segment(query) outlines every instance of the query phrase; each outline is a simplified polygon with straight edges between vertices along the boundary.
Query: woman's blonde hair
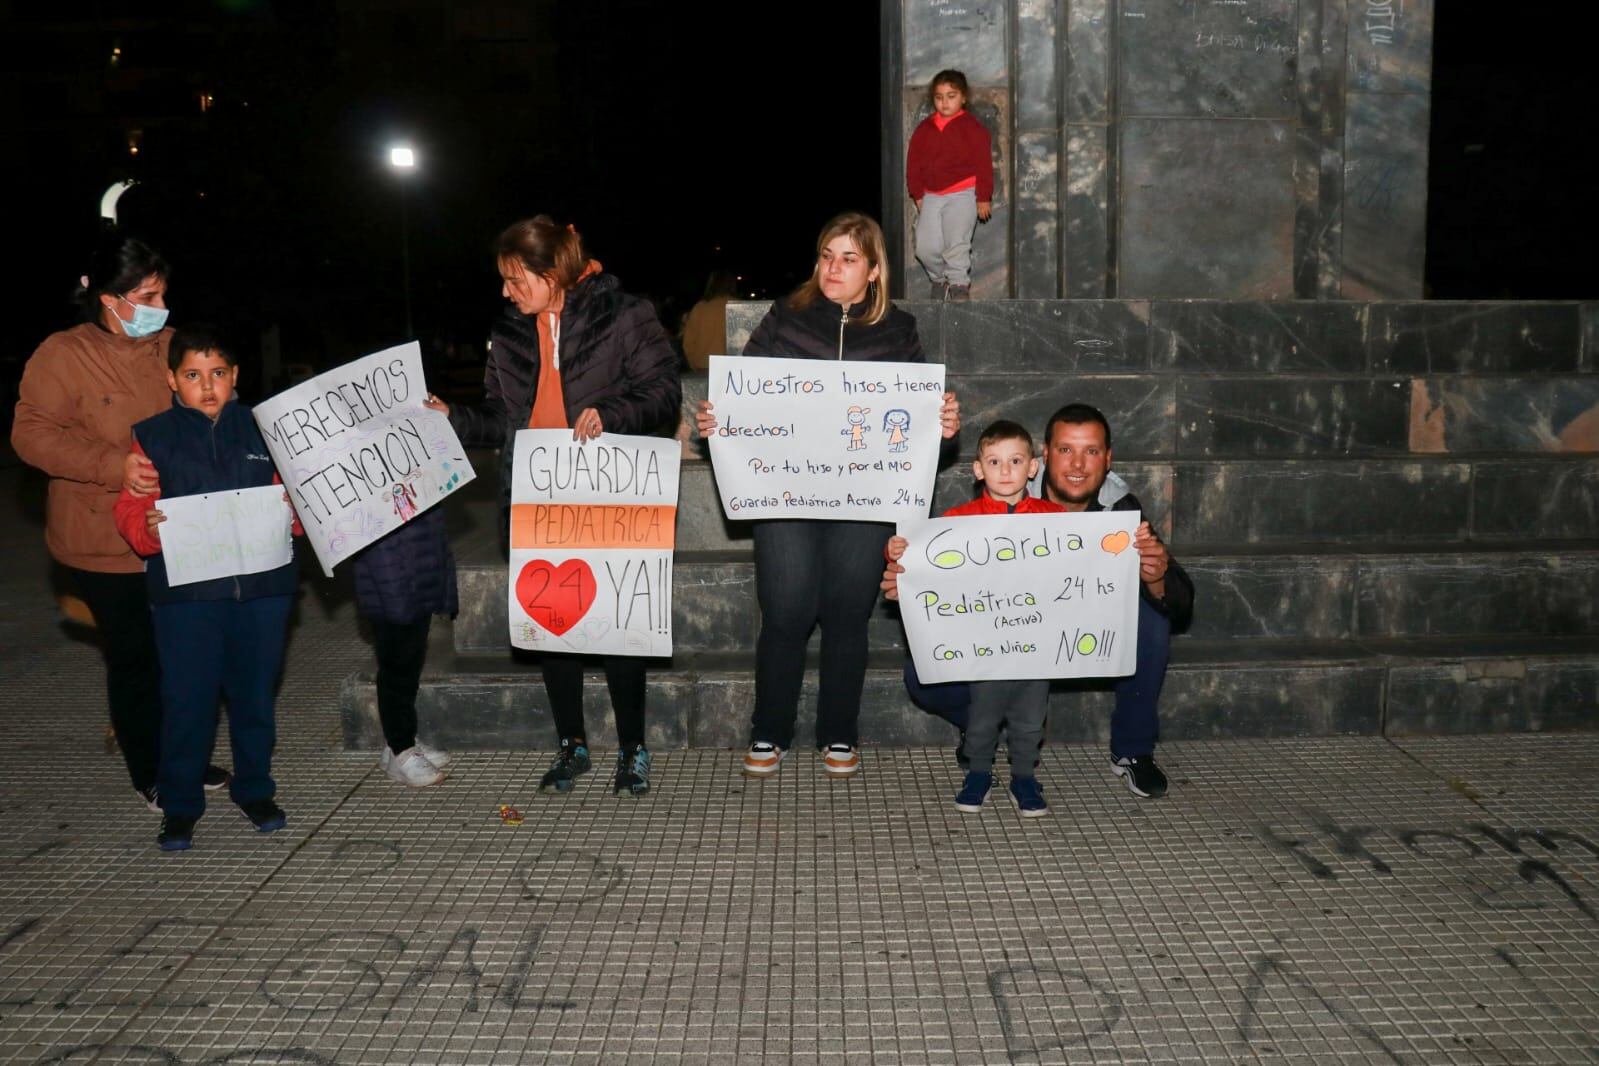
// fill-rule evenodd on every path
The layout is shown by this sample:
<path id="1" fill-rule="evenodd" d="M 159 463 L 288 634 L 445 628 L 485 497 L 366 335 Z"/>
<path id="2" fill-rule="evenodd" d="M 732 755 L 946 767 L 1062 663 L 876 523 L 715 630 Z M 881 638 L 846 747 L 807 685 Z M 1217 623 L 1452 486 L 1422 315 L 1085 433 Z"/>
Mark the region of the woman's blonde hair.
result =
<path id="1" fill-rule="evenodd" d="M 579 233 L 571 226 L 560 226 L 547 214 L 512 223 L 499 236 L 494 247 L 497 261 L 518 261 L 528 273 L 537 275 L 565 290 L 573 288 L 581 278 L 589 260 Z"/>
<path id="2" fill-rule="evenodd" d="M 851 211 L 836 216 L 824 226 L 818 238 L 816 247 L 817 263 L 810 278 L 795 290 L 788 299 L 789 306 L 796 309 L 806 308 L 824 298 L 818 278 L 822 252 L 830 242 L 840 236 L 848 237 L 865 258 L 869 266 L 878 268 L 878 278 L 868 285 L 866 296 L 867 308 L 862 317 L 849 319 L 852 324 L 871 325 L 878 323 L 887 315 L 891 303 L 888 296 L 889 272 L 884 236 L 878 223 L 867 214 Z"/>

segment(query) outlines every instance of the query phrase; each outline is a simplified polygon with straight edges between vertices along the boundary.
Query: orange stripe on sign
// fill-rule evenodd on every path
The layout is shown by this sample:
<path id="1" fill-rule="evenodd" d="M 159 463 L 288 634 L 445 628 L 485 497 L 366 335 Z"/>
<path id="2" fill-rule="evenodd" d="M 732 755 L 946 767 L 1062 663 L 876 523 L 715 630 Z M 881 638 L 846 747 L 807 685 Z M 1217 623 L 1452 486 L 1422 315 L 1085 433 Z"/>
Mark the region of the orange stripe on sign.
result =
<path id="1" fill-rule="evenodd" d="M 512 547 L 524 549 L 633 548 L 673 549 L 675 541 L 675 505 L 524 504 L 512 504 L 510 542 Z"/>

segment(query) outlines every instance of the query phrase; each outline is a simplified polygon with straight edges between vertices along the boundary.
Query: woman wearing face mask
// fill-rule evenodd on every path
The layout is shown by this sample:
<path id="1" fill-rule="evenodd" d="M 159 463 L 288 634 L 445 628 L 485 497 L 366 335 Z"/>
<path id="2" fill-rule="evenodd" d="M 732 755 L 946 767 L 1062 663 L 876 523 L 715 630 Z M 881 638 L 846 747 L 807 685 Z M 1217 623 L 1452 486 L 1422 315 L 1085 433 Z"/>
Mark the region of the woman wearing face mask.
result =
<path id="1" fill-rule="evenodd" d="M 508 538 L 513 437 L 522 428 L 570 430 L 575 440 L 590 441 L 606 433 L 647 434 L 674 429 L 681 409 L 678 357 L 649 302 L 623 292 L 619 282 L 589 255 L 577 230 L 542 215 L 512 224 L 498 238 L 495 249 L 503 296 L 511 305 L 492 329 L 483 407 L 449 406 L 430 398 L 429 406 L 448 415 L 462 441 L 470 446 L 502 446 L 500 532 Z M 543 677 L 559 739 L 557 756 L 538 787 L 566 793 L 592 764 L 582 706 L 584 657 L 554 653 L 541 656 Z M 645 659 L 631 656 L 604 656 L 602 664 L 610 694 L 619 746 L 612 792 L 641 796 L 649 790 L 651 757 L 645 743 Z"/>
<path id="2" fill-rule="evenodd" d="M 167 410 L 171 395 L 166 383 L 167 350 L 172 330 L 165 327 L 168 265 L 155 250 L 135 239 L 112 235 L 94 253 L 76 294 L 86 321 L 47 338 L 30 358 L 22 376 L 11 441 L 19 458 L 49 475 L 46 534 L 48 551 L 63 567 L 96 621 L 106 665 L 110 718 L 134 788 L 151 810 L 160 810 L 156 790 L 160 725 L 159 669 L 145 588 L 144 565 L 114 528 L 113 505 L 124 486 L 143 496 L 159 487 L 153 466 L 129 451 L 132 424 Z M 206 773 L 207 789 L 225 784 L 226 774 L 212 766 Z"/>
<path id="3" fill-rule="evenodd" d="M 751 744 L 742 766 L 745 776 L 764 777 L 776 773 L 786 750 L 792 745 L 808 635 L 821 626 L 819 695 L 815 738 L 827 776 L 850 777 L 860 770 L 857 723 L 867 662 L 867 626 L 877 599 L 885 546 L 894 529 L 891 524 L 853 521 L 769 520 L 754 522 L 755 571 L 762 624 L 756 647 L 756 689 Z M 788 297 L 775 303 L 751 335 L 743 355 L 835 360 L 924 362 L 915 319 L 889 302 L 885 240 L 876 221 L 852 211 L 834 218 L 821 230 L 813 275 Z M 944 393 L 940 430 L 947 444 L 959 433 L 959 406 L 953 393 Z M 697 414 L 698 433 L 708 438 L 717 426 L 711 403 L 701 400 Z"/>

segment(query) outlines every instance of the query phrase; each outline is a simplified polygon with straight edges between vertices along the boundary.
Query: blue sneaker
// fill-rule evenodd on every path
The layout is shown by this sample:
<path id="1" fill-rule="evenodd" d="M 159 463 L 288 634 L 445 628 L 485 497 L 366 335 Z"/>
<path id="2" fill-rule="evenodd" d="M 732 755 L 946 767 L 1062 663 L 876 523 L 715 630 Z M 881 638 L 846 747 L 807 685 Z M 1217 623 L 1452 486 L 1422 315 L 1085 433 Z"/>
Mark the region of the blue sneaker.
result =
<path id="1" fill-rule="evenodd" d="M 971 771 L 966 774 L 962 787 L 955 799 L 956 810 L 968 813 L 979 813 L 992 784 L 992 773 Z"/>
<path id="2" fill-rule="evenodd" d="M 560 746 L 550 767 L 542 777 L 539 787 L 540 792 L 552 787 L 559 793 L 565 793 L 573 788 L 577 777 L 591 768 L 590 756 L 584 740 L 580 738 L 566 738 L 560 741 Z"/>
<path id="3" fill-rule="evenodd" d="M 619 794 L 625 791 L 636 797 L 644 795 L 649 790 L 649 775 L 651 764 L 651 756 L 645 745 L 640 745 L 624 748 L 618 753 L 616 773 L 612 794 Z"/>
<path id="4" fill-rule="evenodd" d="M 1024 818 L 1045 816 L 1050 812 L 1036 777 L 1012 777 L 1009 790 L 1013 803 Z"/>
<path id="5" fill-rule="evenodd" d="M 192 846 L 193 834 L 197 819 L 166 815 L 163 819 L 157 841 L 160 851 L 176 851 L 189 850 Z"/>
<path id="6" fill-rule="evenodd" d="M 286 825 L 286 814 L 272 799 L 253 801 L 240 805 L 243 812 L 258 832 L 269 833 L 284 829 Z"/>

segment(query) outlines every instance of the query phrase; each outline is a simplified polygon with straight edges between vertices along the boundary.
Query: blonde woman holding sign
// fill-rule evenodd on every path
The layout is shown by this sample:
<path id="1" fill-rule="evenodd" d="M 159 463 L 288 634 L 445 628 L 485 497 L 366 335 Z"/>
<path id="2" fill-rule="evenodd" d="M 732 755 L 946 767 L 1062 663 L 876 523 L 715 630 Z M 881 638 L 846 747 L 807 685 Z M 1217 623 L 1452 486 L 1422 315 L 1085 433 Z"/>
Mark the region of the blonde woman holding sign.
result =
<path id="1" fill-rule="evenodd" d="M 742 767 L 748 777 L 775 775 L 793 739 L 809 633 L 821 625 L 820 691 L 814 740 L 823 753 L 823 771 L 831 777 L 845 778 L 860 772 L 858 717 L 867 661 L 867 626 L 877 598 L 884 547 L 894 528 L 886 523 L 804 520 L 770 520 L 754 522 L 756 575 L 762 622 L 756 650 L 756 691 L 751 743 Z M 775 302 L 747 342 L 743 355 L 808 359 L 925 362 L 914 317 L 889 302 L 886 248 L 879 224 L 864 214 L 850 211 L 829 221 L 818 238 L 814 273 L 792 295 Z M 950 442 L 959 431 L 959 406 L 954 394 L 945 392 L 940 417 L 942 438 Z M 700 402 L 696 421 L 701 437 L 710 437 L 717 424 L 710 402 Z"/>
<path id="2" fill-rule="evenodd" d="M 508 539 L 513 440 L 518 429 L 572 429 L 574 440 L 593 440 L 603 433 L 648 434 L 676 427 L 681 397 L 677 355 L 649 303 L 622 290 L 618 281 L 588 254 L 577 231 L 542 215 L 512 224 L 497 238 L 496 256 L 504 297 L 511 305 L 494 328 L 485 376 L 486 403 L 478 408 L 448 406 L 430 399 L 429 406 L 448 414 L 461 439 L 470 446 L 502 445 L 501 534 Z M 540 665 L 561 745 L 539 788 L 567 792 L 591 764 L 582 707 L 584 657 L 545 652 Z M 603 662 L 620 746 L 613 791 L 641 795 L 649 788 L 650 754 L 645 743 L 645 660 L 636 656 L 603 656 Z"/>

